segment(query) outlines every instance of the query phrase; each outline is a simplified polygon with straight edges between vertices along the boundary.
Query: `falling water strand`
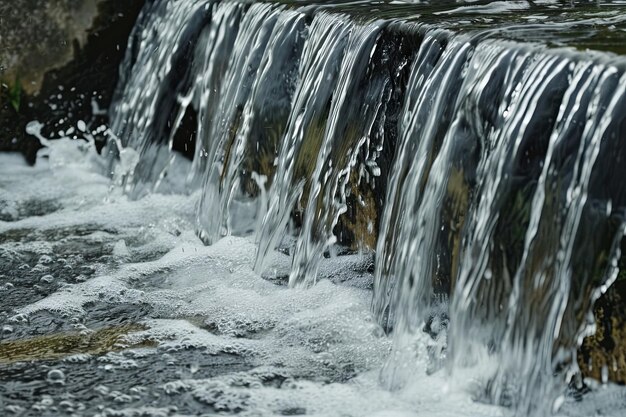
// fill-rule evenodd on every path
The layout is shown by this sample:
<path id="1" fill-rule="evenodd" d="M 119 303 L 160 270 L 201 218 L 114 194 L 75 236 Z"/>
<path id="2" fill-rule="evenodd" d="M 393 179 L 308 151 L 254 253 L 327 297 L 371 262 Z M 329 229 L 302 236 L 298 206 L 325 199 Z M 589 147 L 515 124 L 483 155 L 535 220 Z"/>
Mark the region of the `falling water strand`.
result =
<path id="1" fill-rule="evenodd" d="M 269 3 L 259 3 L 251 6 L 250 10 L 243 17 L 224 79 L 211 125 L 211 132 L 208 137 L 206 149 L 207 164 L 203 177 L 203 191 L 199 206 L 197 219 L 200 236 L 210 244 L 228 233 L 226 220 L 225 205 L 221 201 L 220 194 L 228 196 L 229 192 L 223 192 L 225 182 L 233 181 L 233 175 L 237 171 L 229 172 L 229 161 L 238 159 L 243 151 L 242 146 L 241 124 L 246 121 L 246 104 L 254 87 L 254 82 L 262 72 L 259 68 L 281 9 Z M 230 174 L 231 178 L 226 177 Z"/>
<path id="2" fill-rule="evenodd" d="M 168 141 L 171 124 L 163 114 L 169 114 L 177 104 L 178 94 L 189 88 L 188 75 L 182 75 L 175 72 L 176 60 L 185 60 L 210 15 L 214 6 L 206 0 L 202 1 L 195 0 L 182 2 L 173 2 L 165 0 L 157 0 L 142 12 L 141 23 L 136 26 L 130 38 L 126 56 L 121 71 L 121 81 L 111 109 L 112 118 L 111 131 L 119 138 L 123 146 L 132 148 L 139 152 L 140 160 L 138 165 L 127 179 L 127 191 L 137 196 L 145 193 L 143 182 L 149 187 L 157 180 L 159 175 L 170 159 L 169 146 L 162 146 Z"/>
<path id="3" fill-rule="evenodd" d="M 256 229 L 265 212 L 265 207 L 262 202 L 251 204 L 260 194 L 265 192 L 265 186 L 260 186 L 252 175 L 271 179 L 274 171 L 273 166 L 276 150 L 283 134 L 291 107 L 298 66 L 304 40 L 303 36 L 306 26 L 306 15 L 298 11 L 283 11 L 278 17 L 257 73 L 250 96 L 244 107 L 241 125 L 233 142 L 230 146 L 229 154 L 222 175 L 222 185 L 220 189 L 220 211 L 227 234 L 233 231 L 244 234 Z"/>
<path id="4" fill-rule="evenodd" d="M 400 143 L 393 166 L 379 243 L 380 260 L 377 264 L 375 283 L 375 309 L 381 319 L 386 313 L 388 326 L 395 326 L 396 311 L 402 303 L 420 306 L 428 304 L 430 293 L 430 275 L 426 271 L 433 269 L 430 259 L 433 255 L 429 250 L 436 231 L 440 197 L 432 196 L 434 200 L 422 199 L 421 195 L 438 148 L 441 130 L 449 121 L 458 90 L 457 86 L 462 80 L 464 66 L 472 48 L 467 39 L 460 39 L 454 42 L 439 56 L 441 46 L 437 34 L 425 38 L 413 69 L 412 81 L 409 85 L 412 89 L 407 97 L 408 106 L 404 109 L 405 117 L 401 131 Z M 442 177 L 432 176 L 435 183 L 429 188 L 431 192 L 438 193 L 447 175 L 445 166 L 439 165 Z M 425 269 L 421 274 L 413 275 L 412 267 Z M 415 276 L 414 280 L 401 281 L 404 276 Z M 388 248 L 384 242 L 391 242 Z M 419 314 L 414 320 L 420 320 Z M 412 288 L 404 288 L 408 284 Z"/>
<path id="5" fill-rule="evenodd" d="M 382 87 L 378 89 L 371 101 L 356 100 L 356 95 L 373 51 L 380 28 L 380 22 L 360 27 L 355 27 L 350 36 L 339 72 L 339 77 L 329 114 L 323 140 L 317 155 L 317 160 L 310 182 L 310 189 L 305 210 L 302 228 L 296 245 L 290 277 L 290 285 L 300 282 L 311 283 L 315 281 L 320 258 L 328 247 L 336 242 L 333 230 L 337 223 L 339 216 L 346 211 L 346 186 L 360 149 L 368 144 L 375 113 L 381 102 Z M 362 102 L 365 108 L 358 110 L 359 116 L 370 123 L 363 125 L 365 131 L 359 131 L 353 126 L 347 126 L 348 120 L 356 124 L 358 119 L 351 117 L 349 113 L 354 107 L 354 102 Z M 345 152 L 331 152 L 334 150 L 348 150 Z"/>
<path id="6" fill-rule="evenodd" d="M 302 194 L 307 180 L 310 175 L 306 170 L 310 160 L 315 159 L 321 145 L 326 124 L 327 107 L 333 97 L 334 87 L 339 76 L 339 68 L 351 29 L 351 25 L 343 16 L 319 12 L 315 17 L 309 29 L 309 33 L 303 52 L 299 73 L 299 81 L 285 134 L 281 142 L 276 162 L 276 173 L 268 194 L 268 207 L 257 235 L 258 249 L 255 270 L 263 272 L 268 254 L 278 245 L 284 234 L 291 215 L 292 210 Z"/>
<path id="7" fill-rule="evenodd" d="M 210 24 L 204 29 L 196 47 L 193 64 L 195 66 L 193 86 L 186 99 L 191 101 L 197 112 L 195 145 L 192 166 L 186 180 L 188 187 L 193 188 L 200 187 L 203 175 L 207 167 L 212 121 L 219 102 L 219 97 L 234 47 L 242 17 L 246 10 L 242 4 L 226 2 L 227 3 L 218 3 Z M 184 118 L 184 108 L 177 115 L 177 124 Z"/>
<path id="8" fill-rule="evenodd" d="M 389 179 L 388 190 L 378 238 L 377 253 L 377 262 L 374 281 L 375 295 L 373 302 L 373 310 L 381 322 L 384 316 L 389 313 L 390 303 L 395 283 L 392 273 L 392 265 L 394 261 L 395 245 L 398 241 L 395 236 L 401 217 L 397 210 L 401 208 L 399 201 L 402 197 L 400 189 L 413 162 L 409 156 L 418 155 L 418 147 L 422 144 L 416 140 L 406 140 L 409 127 L 414 114 L 417 115 L 418 106 L 426 106 L 427 102 L 424 98 L 424 94 L 428 91 L 428 85 L 432 85 L 433 79 L 432 73 L 444 49 L 442 42 L 446 39 L 445 34 L 439 31 L 433 31 L 425 36 L 412 66 L 410 79 L 407 86 L 407 93 L 401 114 L 399 132 L 400 142 L 397 146 L 396 155 Z"/>

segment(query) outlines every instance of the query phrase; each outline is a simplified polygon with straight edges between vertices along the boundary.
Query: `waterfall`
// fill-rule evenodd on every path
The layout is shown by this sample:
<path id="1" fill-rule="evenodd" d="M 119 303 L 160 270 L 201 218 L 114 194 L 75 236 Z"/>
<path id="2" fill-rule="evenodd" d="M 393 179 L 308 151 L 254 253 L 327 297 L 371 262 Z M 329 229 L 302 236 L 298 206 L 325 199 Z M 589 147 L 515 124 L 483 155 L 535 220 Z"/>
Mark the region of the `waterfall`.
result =
<path id="1" fill-rule="evenodd" d="M 131 34 L 125 59 L 120 70 L 120 82 L 111 109 L 111 129 L 119 138 L 122 146 L 132 148 L 142 156 L 126 180 L 124 186 L 131 195 L 140 196 L 155 189 L 175 156 L 170 153 L 172 139 L 177 127 L 172 125 L 182 104 L 181 97 L 188 95 L 194 84 L 191 66 L 186 65 L 194 54 L 194 48 L 210 18 L 213 6 L 209 2 L 192 0 L 183 2 L 166 2 L 162 1 L 148 2 Z"/>
<path id="2" fill-rule="evenodd" d="M 122 145 L 138 151 L 138 163 L 125 179 L 126 190 L 134 197 L 163 189 L 162 183 L 184 171 L 182 187 L 201 194 L 197 212 L 198 234 L 208 245 L 229 234 L 253 235 L 257 242 L 256 271 L 263 274 L 276 247 L 283 246 L 293 256 L 289 284 L 309 286 L 315 284 L 320 260 L 341 243 L 355 250 L 376 251 L 372 311 L 394 340 L 394 347 L 380 380 L 395 390 L 411 379 L 416 334 L 425 330 L 432 336 L 431 371 L 460 375 L 469 369 L 479 382 L 476 398 L 514 407 L 520 415 L 542 414 L 557 407 L 568 383 L 578 374 L 577 350 L 585 336 L 593 334 L 592 304 L 615 281 L 626 223 L 626 194 L 616 178 L 624 178 L 626 94 L 625 60 L 612 55 L 501 40 L 489 29 L 459 34 L 416 19 L 377 18 L 353 9 L 307 4 L 156 0 L 147 5 L 132 35 L 112 113 L 112 128 Z M 192 161 L 181 165 L 181 152 Z"/>

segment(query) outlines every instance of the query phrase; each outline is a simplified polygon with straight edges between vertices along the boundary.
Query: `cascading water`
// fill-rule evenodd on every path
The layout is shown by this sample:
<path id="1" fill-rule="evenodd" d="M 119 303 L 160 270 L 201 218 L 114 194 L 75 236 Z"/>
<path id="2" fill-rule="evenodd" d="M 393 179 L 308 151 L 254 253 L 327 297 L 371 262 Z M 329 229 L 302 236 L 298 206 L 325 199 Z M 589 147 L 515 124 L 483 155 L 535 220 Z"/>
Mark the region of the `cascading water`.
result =
<path id="1" fill-rule="evenodd" d="M 391 187 L 378 248 L 381 258 L 377 266 L 375 309 L 396 332 L 396 352 L 391 358 L 389 379 L 395 384 L 411 376 L 401 365 L 411 351 L 411 337 L 426 321 L 428 329 L 448 344 L 449 370 L 497 362 L 496 370 L 486 370 L 486 393 L 492 401 L 516 405 L 522 414 L 548 410 L 552 404 L 540 404 L 538 397 L 550 402 L 561 392 L 565 374 L 576 371 L 575 351 L 586 325 L 580 319 L 588 314 L 592 301 L 590 293 L 580 294 L 581 288 L 599 288 L 612 280 L 623 229 L 620 220 L 606 239 L 608 264 L 576 269 L 573 265 L 575 251 L 592 250 L 582 242 L 575 244 L 589 188 L 589 182 L 602 142 L 619 134 L 609 129 L 612 120 L 619 120 L 623 98 L 622 76 L 617 67 L 605 62 L 578 61 L 575 56 L 553 54 L 537 48 L 512 48 L 505 43 L 487 41 L 473 45 L 459 36 L 448 45 L 422 88 L 434 102 L 416 99 L 417 105 L 442 107 L 428 108 L 420 121 L 420 110 L 411 113 L 416 132 L 407 131 L 405 147 L 418 146 L 416 153 L 400 148 L 396 162 L 398 188 Z M 423 56 L 428 56 L 429 42 L 423 42 Z M 604 222 L 613 214 L 606 210 Z M 442 332 L 449 321 L 450 332 Z"/>
<path id="2" fill-rule="evenodd" d="M 286 228 L 293 208 L 302 195 L 311 166 L 302 162 L 308 159 L 316 157 L 324 129 L 324 123 L 328 113 L 327 107 L 332 98 L 333 89 L 337 81 L 339 66 L 349 34 L 349 25 L 345 20 L 332 15 L 318 14 L 309 27 L 309 36 L 302 55 L 299 73 L 299 81 L 284 137 L 281 141 L 277 161 L 276 172 L 269 191 L 268 205 L 258 236 L 259 249 L 255 269 L 262 270 L 264 265 L 264 259 L 272 249 L 277 246 Z"/>
<path id="3" fill-rule="evenodd" d="M 479 184 L 495 190 L 493 196 L 480 192 L 476 205 L 467 218 L 467 236 L 454 291 L 462 295 L 453 299 L 450 320 L 460 327 L 452 332 L 452 347 L 461 343 L 500 341 L 496 354 L 509 363 L 498 369 L 488 393 L 495 401 L 512 401 L 527 411 L 542 405 L 531 399 L 535 393 L 552 393 L 551 397 L 558 395 L 565 374 L 577 371 L 575 352 L 587 324 L 579 319 L 588 315 L 593 299 L 589 291 L 610 284 L 614 278 L 613 266 L 619 257 L 619 244 L 624 232 L 621 218 L 605 235 L 604 249 L 608 264 L 583 267 L 576 259 L 576 254 L 594 252 L 581 235 L 584 211 L 595 222 L 606 222 L 612 216 L 610 200 L 591 202 L 609 209 L 588 208 L 589 184 L 603 142 L 614 140 L 618 131 L 610 122 L 619 118 L 624 98 L 624 77 L 615 66 L 602 62 L 579 62 L 569 57 L 542 56 L 526 69 L 520 82 L 520 91 L 507 105 L 509 120 L 504 120 L 501 129 L 495 129 L 495 152 L 479 163 Z M 519 173 L 507 171 L 506 165 L 517 167 L 520 153 L 530 146 L 543 148 L 532 162 L 532 177 L 538 179 L 525 191 L 532 197 L 525 213 L 522 253 L 503 257 L 499 268 L 483 241 L 496 241 L 497 224 L 507 203 L 503 194 L 516 187 L 510 183 Z M 507 276 L 509 287 L 487 290 L 500 296 L 504 315 L 491 318 L 478 311 L 484 309 L 469 302 L 481 289 L 483 280 L 493 280 L 494 270 Z M 558 113 L 551 115 L 548 126 L 537 116 L 556 111 L 546 105 L 553 100 L 559 104 Z M 489 332 L 467 324 L 470 320 L 492 324 Z M 468 358 L 455 354 L 454 362 L 467 363 Z M 524 381 L 509 383 L 517 375 L 525 375 Z M 513 392 L 505 392 L 513 384 Z"/>
<path id="4" fill-rule="evenodd" d="M 199 212 L 201 227 L 208 240 L 212 241 L 228 234 L 231 227 L 229 220 L 230 207 L 240 188 L 244 187 L 239 176 L 247 174 L 243 163 L 246 156 L 250 159 L 259 149 L 261 143 L 270 148 L 265 152 L 272 155 L 275 151 L 271 148 L 276 145 L 277 137 L 284 128 L 284 122 L 276 118 L 280 114 L 281 107 L 289 106 L 292 87 L 294 83 L 292 55 L 298 55 L 301 45 L 304 15 L 266 5 L 254 5 L 246 17 L 253 17 L 254 21 L 249 22 L 244 18 L 241 32 L 235 44 L 235 50 L 241 52 L 233 56 L 234 61 L 229 66 L 229 74 L 220 101 L 217 120 L 225 123 L 216 123 L 214 133 L 209 136 L 213 147 L 220 151 L 210 151 L 208 155 L 214 155 L 212 167 L 206 175 L 204 183 L 203 196 Z M 266 136 L 257 135 L 258 130 L 266 130 Z M 271 110 L 277 110 L 278 115 L 269 115 Z M 234 99 L 228 95 L 234 91 L 237 95 Z M 234 113 L 229 116 L 218 116 L 227 112 Z M 245 46 L 250 47 L 252 52 L 245 51 Z M 244 62 L 236 61 L 243 58 Z"/>
<path id="5" fill-rule="evenodd" d="M 111 129 L 121 140 L 121 146 L 137 150 L 141 157 L 130 170 L 129 177 L 124 179 L 128 191 L 138 197 L 157 187 L 159 178 L 164 176 L 174 157 L 169 151 L 172 147 L 172 133 L 176 128 L 172 124 L 180 98 L 188 94 L 192 84 L 191 69 L 185 65 L 193 54 L 193 49 L 211 13 L 211 4 L 206 1 L 187 1 L 183 2 L 154 2 L 144 9 L 131 36 L 125 60 L 120 71 L 120 85 L 111 112 L 112 116 Z M 113 154 L 120 146 L 111 144 Z"/>
<path id="6" fill-rule="evenodd" d="M 520 415 L 543 414 L 558 406 L 568 382 L 579 373 L 576 351 L 585 336 L 592 333 L 592 303 L 615 281 L 625 223 L 625 192 L 610 176 L 623 174 L 626 102 L 625 60 L 618 57 L 498 40 L 496 31 L 478 30 L 463 35 L 425 23 L 350 15 L 330 7 L 314 5 L 161 0 L 148 7 L 132 38 L 113 114 L 112 130 L 124 145 L 138 149 L 141 158 L 126 182 L 136 196 L 158 185 L 171 167 L 176 134 L 187 114 L 196 114 L 193 161 L 187 173 L 187 188 L 202 188 L 197 214 L 199 235 L 210 244 L 229 234 L 255 234 L 257 246 L 255 270 L 263 273 L 284 237 L 294 237 L 289 284 L 314 284 L 321 260 L 337 241 L 358 246 L 358 232 L 346 238 L 351 210 L 364 217 L 369 233 L 377 234 L 373 310 L 382 325 L 393 334 L 394 348 L 380 378 L 388 388 L 398 388 L 410 383 L 414 370 L 410 365 L 416 354 L 416 336 L 424 329 L 433 337 L 431 372 L 443 367 L 453 375 L 470 371 L 479 381 L 478 398 L 514 407 Z"/>
<path id="7" fill-rule="evenodd" d="M 341 214 L 346 211 L 345 194 L 351 171 L 354 167 L 361 147 L 366 146 L 377 109 L 376 102 L 380 102 L 381 86 L 371 87 L 380 90 L 372 92 L 365 89 L 359 90 L 359 76 L 364 74 L 369 56 L 373 54 L 376 40 L 380 27 L 375 23 L 367 26 L 354 28 L 347 43 L 329 113 L 325 132 L 318 152 L 316 164 L 312 174 L 301 232 L 295 248 L 294 263 L 290 277 L 292 283 L 316 278 L 318 262 L 325 249 L 335 243 L 336 239 L 332 232 Z M 346 112 L 354 108 L 365 121 L 363 132 L 352 132 L 348 122 L 353 121 Z M 365 99 L 351 101 L 359 98 L 357 92 L 366 95 Z M 354 103 L 364 103 L 364 109 Z M 367 97 L 368 92 L 375 97 Z"/>

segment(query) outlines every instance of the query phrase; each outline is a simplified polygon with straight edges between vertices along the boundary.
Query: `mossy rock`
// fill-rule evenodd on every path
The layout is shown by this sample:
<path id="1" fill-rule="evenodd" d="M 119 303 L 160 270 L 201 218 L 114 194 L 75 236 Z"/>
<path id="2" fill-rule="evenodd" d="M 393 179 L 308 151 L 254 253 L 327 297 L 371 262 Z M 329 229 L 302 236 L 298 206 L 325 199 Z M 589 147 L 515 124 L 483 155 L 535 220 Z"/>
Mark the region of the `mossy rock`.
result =
<path id="1" fill-rule="evenodd" d="M 0 151 L 21 152 L 29 163 L 34 163 L 37 151 L 42 146 L 37 139 L 24 133 L 26 124 L 35 119 L 45 124 L 44 135 L 51 138 L 82 120 L 91 125 L 97 126 L 108 121 L 105 115 L 93 113 L 92 98 L 100 109 L 106 110 L 110 104 L 118 78 L 119 66 L 124 56 L 128 38 L 145 0 L 118 1 L 114 0 L 54 0 L 44 8 L 36 0 L 28 0 L 0 4 L 0 14 L 6 22 L 0 26 Z"/>

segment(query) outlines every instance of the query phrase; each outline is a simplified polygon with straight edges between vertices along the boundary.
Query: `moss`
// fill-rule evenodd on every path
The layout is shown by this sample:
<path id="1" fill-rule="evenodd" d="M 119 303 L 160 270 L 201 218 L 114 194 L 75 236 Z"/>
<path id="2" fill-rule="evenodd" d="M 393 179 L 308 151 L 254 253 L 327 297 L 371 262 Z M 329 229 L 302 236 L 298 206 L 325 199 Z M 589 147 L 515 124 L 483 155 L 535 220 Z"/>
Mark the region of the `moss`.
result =
<path id="1" fill-rule="evenodd" d="M 76 332 L 70 333 L 62 333 L 0 343 L 0 364 L 29 361 L 53 360 L 77 354 L 86 354 L 99 355 L 113 351 L 117 351 L 131 347 L 154 346 L 153 342 L 146 341 L 138 345 L 128 346 L 122 343 L 122 337 L 132 332 L 146 330 L 145 326 L 138 324 L 130 324 L 125 326 L 103 328 L 86 334 Z"/>
<path id="2" fill-rule="evenodd" d="M 283 138 L 284 133 L 288 118 L 288 114 L 281 114 L 269 123 L 261 123 L 257 120 L 266 116 L 255 118 L 255 123 L 246 148 L 246 157 L 242 164 L 243 168 L 242 177 L 242 186 L 245 193 L 251 196 L 257 196 L 260 191 L 256 182 L 252 177 L 252 171 L 267 177 L 266 189 L 269 189 L 273 181 L 276 170 L 275 162 L 280 142 Z"/>
<path id="3" fill-rule="evenodd" d="M 22 91 L 22 87 L 19 75 L 16 75 L 15 80 L 12 87 L 9 88 L 9 98 L 11 105 L 17 113 L 20 109 Z"/>
<path id="4" fill-rule="evenodd" d="M 350 177 L 349 186 L 351 192 L 347 202 L 348 208 L 347 212 L 340 217 L 339 229 L 340 241 L 345 244 L 349 244 L 352 250 L 366 249 L 375 250 L 376 246 L 378 232 L 375 227 L 378 223 L 378 213 L 379 209 L 376 203 L 374 192 L 369 185 L 363 181 L 359 181 L 357 170 L 352 170 Z"/>
<path id="5" fill-rule="evenodd" d="M 24 93 L 22 82 L 19 75 L 15 75 L 10 81 L 6 78 L 0 78 L 0 109 L 5 112 L 10 113 L 19 113 Z"/>
<path id="6" fill-rule="evenodd" d="M 598 380 L 602 380 L 603 367 L 608 371 L 608 380 L 626 385 L 626 281 L 622 280 L 615 283 L 595 304 L 594 311 L 596 326 L 596 331 L 594 335 L 585 338 L 577 356 L 580 369 L 584 376 Z"/>
<path id="7" fill-rule="evenodd" d="M 454 288 L 455 283 L 454 281 L 459 269 L 461 250 L 462 231 L 465 223 L 465 219 L 469 206 L 470 191 L 469 184 L 466 182 L 464 173 L 462 169 L 453 168 L 450 174 L 447 186 L 447 193 L 449 200 L 449 208 L 450 212 L 447 217 L 449 230 L 448 244 L 451 249 L 450 288 Z"/>
<path id="8" fill-rule="evenodd" d="M 306 181 L 300 201 L 300 207 L 306 207 L 311 187 L 311 178 L 314 172 L 320 149 L 323 142 L 326 127 L 326 123 L 328 116 L 328 108 L 325 114 L 321 115 L 310 122 L 305 131 L 304 136 L 296 157 L 294 167 L 294 186 L 304 178 Z"/>
<path id="9" fill-rule="evenodd" d="M 229 168 L 232 151 L 233 153 L 233 148 L 236 144 L 237 134 L 240 129 L 242 121 L 243 112 L 243 108 L 239 106 L 235 110 L 231 124 L 226 128 L 228 132 L 227 141 L 224 145 L 224 156 L 223 167 L 222 172 L 220 178 L 220 189 L 223 189 L 226 178 L 225 176 L 229 173 Z"/>

